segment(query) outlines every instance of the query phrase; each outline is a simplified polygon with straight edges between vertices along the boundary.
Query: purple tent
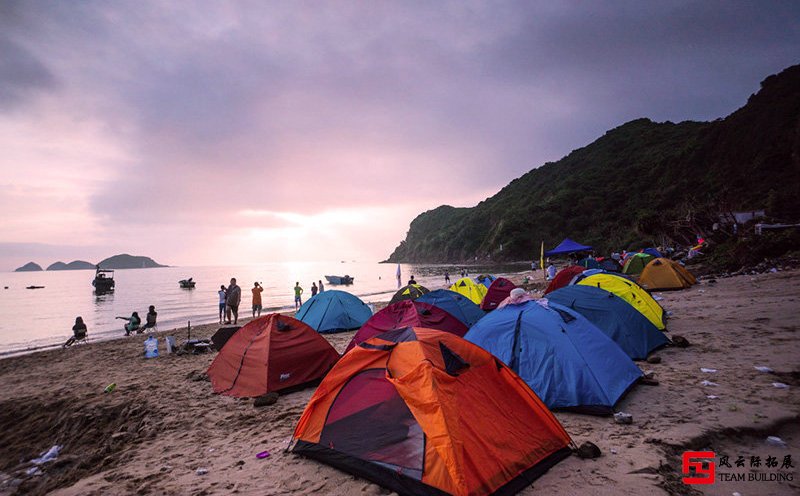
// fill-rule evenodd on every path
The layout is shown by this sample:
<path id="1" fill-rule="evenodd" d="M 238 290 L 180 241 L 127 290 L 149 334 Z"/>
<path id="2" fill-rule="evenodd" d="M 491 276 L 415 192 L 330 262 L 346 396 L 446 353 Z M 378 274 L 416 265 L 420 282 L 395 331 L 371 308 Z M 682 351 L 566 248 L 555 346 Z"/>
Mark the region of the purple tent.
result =
<path id="1" fill-rule="evenodd" d="M 593 247 L 580 244 L 566 237 L 557 247 L 552 250 L 545 252 L 545 256 L 549 257 L 554 255 L 571 253 L 581 251 L 591 251 Z"/>

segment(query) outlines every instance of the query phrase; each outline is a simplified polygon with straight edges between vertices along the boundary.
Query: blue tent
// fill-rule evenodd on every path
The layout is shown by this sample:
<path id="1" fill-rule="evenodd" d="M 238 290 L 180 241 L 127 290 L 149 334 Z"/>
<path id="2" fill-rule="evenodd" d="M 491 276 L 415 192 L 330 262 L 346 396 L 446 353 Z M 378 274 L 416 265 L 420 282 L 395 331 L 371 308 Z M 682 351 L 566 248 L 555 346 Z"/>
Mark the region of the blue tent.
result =
<path id="1" fill-rule="evenodd" d="M 557 247 L 552 250 L 545 252 L 545 256 L 552 256 L 554 255 L 571 253 L 581 251 L 591 251 L 593 247 L 580 244 L 566 237 Z"/>
<path id="2" fill-rule="evenodd" d="M 606 258 L 599 262 L 599 268 L 606 271 L 611 272 L 616 272 L 618 273 L 622 271 L 622 267 L 617 261 L 610 258 Z"/>
<path id="3" fill-rule="evenodd" d="M 294 317 L 321 333 L 334 333 L 359 328 L 373 315 L 370 309 L 361 299 L 345 291 L 333 290 L 327 290 L 314 296 L 303 304 Z"/>
<path id="4" fill-rule="evenodd" d="M 664 256 L 655 248 L 649 247 L 651 248 L 645 248 L 642 252 L 651 255 L 657 258 L 661 258 Z"/>
<path id="5" fill-rule="evenodd" d="M 486 314 L 479 306 L 464 296 L 456 292 L 444 289 L 438 289 L 430 292 L 419 297 L 417 301 L 424 302 L 442 309 L 464 323 L 467 327 L 471 327 Z"/>
<path id="6" fill-rule="evenodd" d="M 545 296 L 550 301 L 565 306 L 578 312 L 612 339 L 631 358 L 635 360 L 645 359 L 650 352 L 669 343 L 667 337 L 661 332 L 642 314 L 625 301 L 612 293 L 595 287 L 579 285 L 565 286 Z"/>
<path id="7" fill-rule="evenodd" d="M 486 275 L 480 275 L 474 278 L 475 282 L 484 285 L 488 290 L 488 288 L 496 278 L 496 277 L 490 274 Z"/>
<path id="8" fill-rule="evenodd" d="M 635 282 L 632 278 L 620 272 L 616 272 L 608 271 L 601 269 L 589 269 L 575 276 L 569 283 L 571 285 L 575 285 L 582 280 L 593 275 L 600 274 L 605 274 L 621 278 L 629 282 Z"/>
<path id="9" fill-rule="evenodd" d="M 516 372 L 551 409 L 567 409 L 596 414 L 611 414 L 613 407 L 623 395 L 642 375 L 641 371 L 614 342 L 582 316 L 570 309 L 556 304 L 543 304 L 538 301 L 529 301 L 519 305 L 509 305 L 488 314 L 469 330 L 465 338 L 492 353 Z"/>
<path id="10" fill-rule="evenodd" d="M 584 267 L 588 269 L 594 269 L 601 268 L 601 266 L 599 262 L 592 258 L 585 258 L 577 262 L 577 265 L 579 265 Z"/>

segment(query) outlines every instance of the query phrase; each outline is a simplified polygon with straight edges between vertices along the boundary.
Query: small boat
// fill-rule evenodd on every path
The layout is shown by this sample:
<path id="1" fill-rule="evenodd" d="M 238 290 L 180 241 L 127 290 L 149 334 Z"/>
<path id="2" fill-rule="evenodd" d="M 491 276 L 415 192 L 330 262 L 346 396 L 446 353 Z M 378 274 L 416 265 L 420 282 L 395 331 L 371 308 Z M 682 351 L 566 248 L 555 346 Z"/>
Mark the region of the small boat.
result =
<path id="1" fill-rule="evenodd" d="M 348 275 L 340 276 L 334 276 L 324 275 L 325 279 L 327 280 L 329 284 L 336 285 L 348 285 L 353 284 L 354 278 Z"/>
<path id="2" fill-rule="evenodd" d="M 95 277 L 92 284 L 97 292 L 105 292 L 113 290 L 115 286 L 114 275 L 114 270 L 108 269 L 101 269 L 97 265 Z"/>
<path id="3" fill-rule="evenodd" d="M 38 286 L 30 285 L 32 286 L 27 286 L 26 289 L 42 289 L 46 287 L 44 286 Z"/>
<path id="4" fill-rule="evenodd" d="M 180 287 L 184 289 L 194 289 L 196 284 L 192 279 L 194 278 L 190 278 L 188 279 L 180 280 L 179 283 Z"/>

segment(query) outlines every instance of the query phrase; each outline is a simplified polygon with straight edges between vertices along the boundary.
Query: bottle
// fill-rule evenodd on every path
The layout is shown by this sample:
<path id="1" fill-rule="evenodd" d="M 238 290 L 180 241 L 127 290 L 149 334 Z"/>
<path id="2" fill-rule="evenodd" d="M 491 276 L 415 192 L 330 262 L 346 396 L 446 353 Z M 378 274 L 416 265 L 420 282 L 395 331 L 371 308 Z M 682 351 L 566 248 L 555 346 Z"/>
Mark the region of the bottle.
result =
<path id="1" fill-rule="evenodd" d="M 159 356 L 158 351 L 158 339 L 154 336 L 150 336 L 145 340 L 144 345 L 144 352 L 145 358 L 156 358 Z"/>
<path id="2" fill-rule="evenodd" d="M 110 384 L 104 388 L 104 392 L 106 393 L 110 393 L 114 391 L 116 388 L 116 383 L 112 383 Z"/>

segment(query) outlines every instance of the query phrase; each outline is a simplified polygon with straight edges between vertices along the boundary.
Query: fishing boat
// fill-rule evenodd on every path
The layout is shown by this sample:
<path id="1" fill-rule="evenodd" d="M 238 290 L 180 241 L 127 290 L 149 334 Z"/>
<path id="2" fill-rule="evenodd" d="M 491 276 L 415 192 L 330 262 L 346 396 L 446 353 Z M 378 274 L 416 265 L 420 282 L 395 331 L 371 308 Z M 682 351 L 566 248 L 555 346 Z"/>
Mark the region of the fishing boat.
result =
<path id="1" fill-rule="evenodd" d="M 179 283 L 180 287 L 184 289 L 194 289 L 196 284 L 192 279 L 194 279 L 190 277 L 189 279 L 180 280 Z"/>
<path id="2" fill-rule="evenodd" d="M 354 278 L 348 275 L 341 276 L 337 276 L 325 275 L 325 279 L 327 280 L 329 284 L 336 285 L 348 285 L 353 284 Z"/>
<path id="3" fill-rule="evenodd" d="M 97 265 L 95 277 L 92 284 L 97 292 L 105 292 L 113 290 L 115 286 L 114 275 L 114 270 L 108 269 L 101 269 Z"/>

